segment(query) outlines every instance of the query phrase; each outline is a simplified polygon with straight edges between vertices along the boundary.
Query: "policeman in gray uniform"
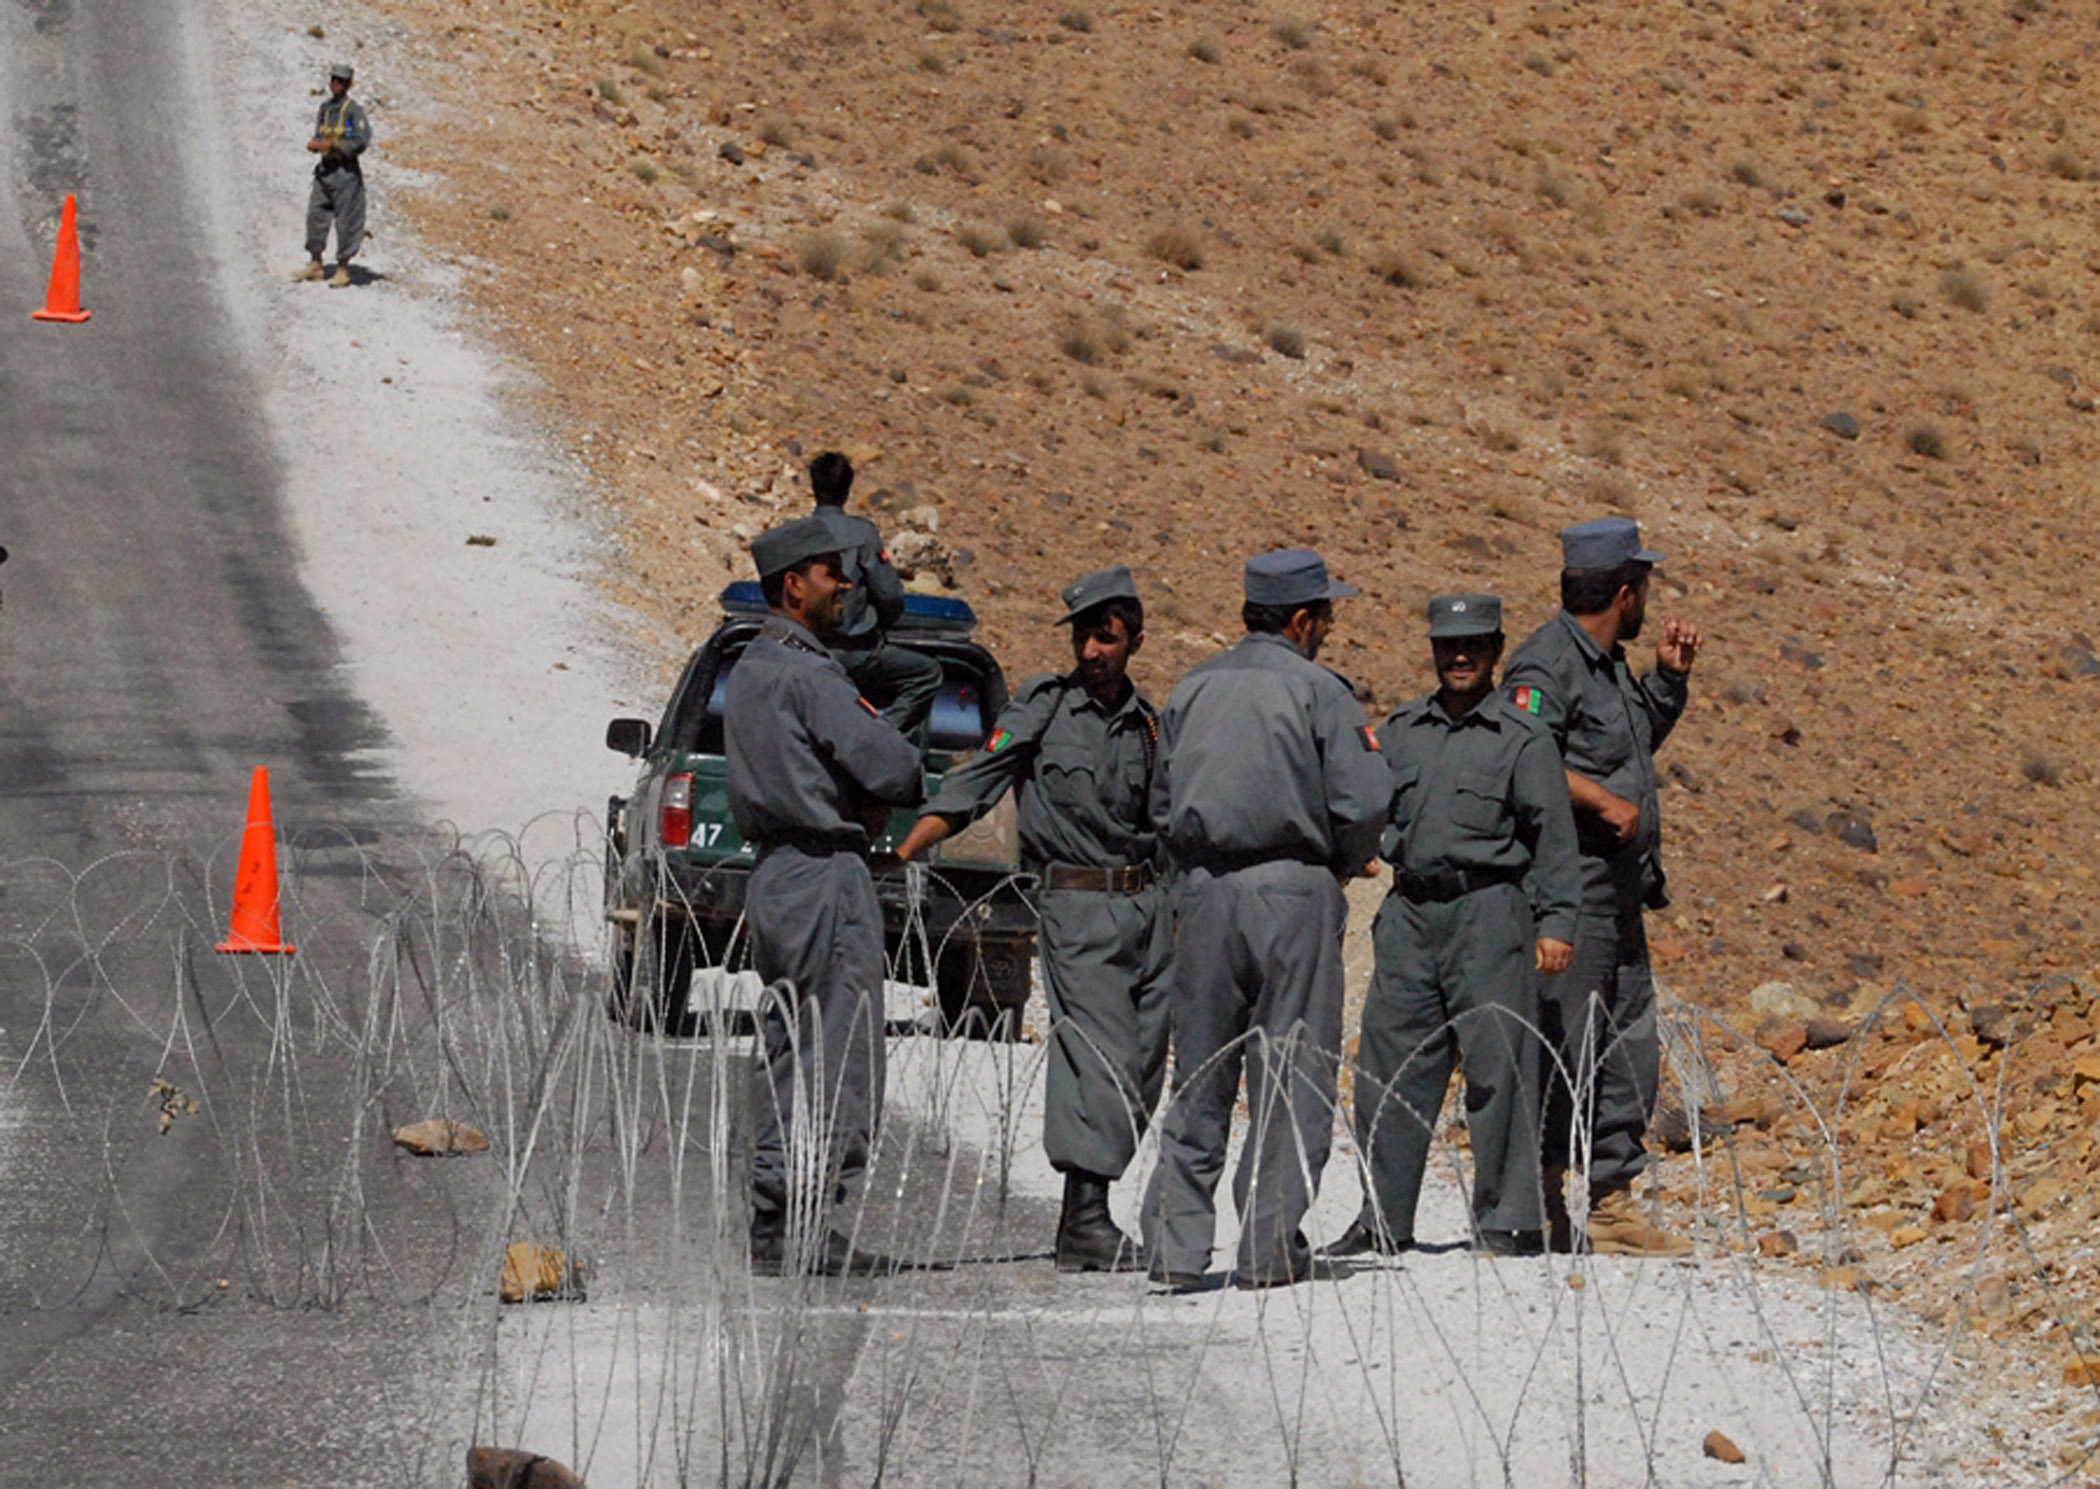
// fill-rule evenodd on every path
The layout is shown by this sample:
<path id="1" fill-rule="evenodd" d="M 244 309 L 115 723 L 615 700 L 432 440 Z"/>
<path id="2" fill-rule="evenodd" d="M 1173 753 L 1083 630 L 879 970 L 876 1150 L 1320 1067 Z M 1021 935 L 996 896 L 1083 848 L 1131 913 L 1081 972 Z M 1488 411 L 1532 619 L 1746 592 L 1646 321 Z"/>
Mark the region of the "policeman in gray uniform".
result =
<path id="1" fill-rule="evenodd" d="M 1687 706 L 1688 678 L 1701 640 L 1697 629 L 1675 616 L 1666 617 L 1656 646 L 1656 668 L 1637 680 L 1622 645 L 1643 630 L 1651 569 L 1664 555 L 1643 547 L 1635 521 L 1604 517 L 1563 530 L 1562 610 L 1514 652 L 1503 683 L 1517 710 L 1542 722 L 1559 745 L 1576 821 L 1583 881 L 1582 909 L 1571 970 L 1542 991 L 1542 1017 L 1557 1058 L 1549 1065 L 1542 1132 L 1549 1220 L 1556 1246 L 1576 1243 L 1565 1207 L 1564 1177 L 1578 1120 L 1590 1133 L 1588 1245 L 1599 1251 L 1673 1255 L 1687 1248 L 1640 1216 L 1632 1201 L 1631 1183 L 1648 1162 L 1643 1140 L 1660 1078 L 1653 981 L 1642 911 L 1667 904 L 1660 858 L 1659 800 L 1653 756 Z M 1577 1092 L 1587 1092 L 1587 1109 L 1577 1118 Z"/>
<path id="2" fill-rule="evenodd" d="M 877 717 L 815 635 L 834 621 L 847 589 L 833 531 L 818 518 L 802 518 L 761 533 L 751 546 L 770 614 L 729 675 L 724 723 L 730 804 L 737 830 L 757 853 L 745 900 L 753 964 L 770 989 L 761 1013 L 762 1052 L 754 1075 L 755 1139 L 751 1257 L 754 1271 L 767 1274 L 868 1272 L 886 1267 L 885 1259 L 858 1250 L 830 1224 L 832 1209 L 858 1188 L 870 1161 L 885 1075 L 884 950 L 882 918 L 866 856 L 872 831 L 894 806 L 914 806 L 924 795 L 919 751 Z M 815 1133 L 817 1153 L 795 1152 L 790 1133 Z M 797 1117 L 797 1102 L 814 1103 L 818 1112 Z"/>
<path id="3" fill-rule="evenodd" d="M 1046 1086 L 1045 1152 L 1066 1183 L 1055 1251 L 1057 1269 L 1068 1272 L 1135 1270 L 1143 1266 L 1141 1248 L 1115 1225 L 1108 1208 L 1109 1185 L 1126 1171 L 1161 1093 L 1167 1053 L 1172 932 L 1158 870 L 1159 850 L 1149 795 L 1158 752 L 1158 715 L 1127 677 L 1127 663 L 1143 642 L 1143 608 L 1129 570 L 1117 566 L 1081 577 L 1062 592 L 1076 666 L 1070 673 L 1033 678 L 1001 714 L 984 747 L 945 781 L 897 852 L 907 860 L 988 811 L 1011 787 L 1017 794 L 1021 861 L 1038 876 L 1041 961 L 1053 1030 Z"/>
<path id="4" fill-rule="evenodd" d="M 1313 662 L 1333 623 L 1332 601 L 1359 591 L 1331 580 L 1321 556 L 1307 549 L 1257 555 L 1245 566 L 1244 640 L 1191 671 L 1174 690 L 1164 712 L 1152 807 L 1181 880 L 1176 896 L 1174 996 L 1175 1093 L 1162 1121 L 1161 1155 L 1142 1210 L 1151 1276 L 1177 1291 L 1200 1285 L 1215 1238 L 1215 1200 L 1243 1066 L 1253 1127 L 1233 1184 L 1242 1227 L 1234 1281 L 1242 1288 L 1289 1284 L 1314 1275 L 1314 1260 L 1299 1228 L 1329 1153 L 1341 1038 L 1345 903 L 1339 879 L 1363 872 L 1376 851 L 1392 794 L 1391 778 L 1348 682 Z"/>
<path id="5" fill-rule="evenodd" d="M 887 634 L 904 612 L 906 590 L 889 559 L 879 529 L 870 520 L 843 512 L 855 475 L 847 455 L 825 451 L 808 466 L 817 517 L 832 527 L 845 565 L 844 576 L 850 584 L 839 622 L 821 638 L 863 693 L 878 701 L 883 718 L 916 744 L 923 745 L 926 726 L 944 676 L 937 659 L 891 643 Z"/>
<path id="6" fill-rule="evenodd" d="M 1503 648 L 1500 599 L 1483 594 L 1432 598 L 1428 632 L 1440 686 L 1436 693 L 1394 711 L 1378 734 L 1396 794 L 1380 852 L 1394 868 L 1394 883 L 1373 925 L 1374 973 L 1362 1015 L 1353 1103 L 1356 1133 L 1368 1179 L 1362 1212 L 1326 1255 L 1392 1254 L 1412 1246 L 1414 1218 L 1431 1139 L 1454 1065 L 1464 1070 L 1468 1133 L 1474 1166 L 1473 1219 L 1479 1248 L 1503 1256 L 1537 1251 L 1540 1227 L 1538 998 L 1535 977 L 1563 972 L 1571 957 L 1581 890 L 1575 831 L 1560 759 L 1550 734 L 1495 693 L 1495 668 Z"/>
<path id="7" fill-rule="evenodd" d="M 310 261 L 292 277 L 299 281 L 320 280 L 331 218 L 337 237 L 337 269 L 328 282 L 333 289 L 351 284 L 349 265 L 361 245 L 365 229 L 365 192 L 359 159 L 372 141 L 371 125 L 362 107 L 349 96 L 355 72 L 348 63 L 335 63 L 329 71 L 329 97 L 319 106 L 314 133 L 307 143 L 308 151 L 321 156 L 315 165 L 306 218 L 306 246 Z"/>

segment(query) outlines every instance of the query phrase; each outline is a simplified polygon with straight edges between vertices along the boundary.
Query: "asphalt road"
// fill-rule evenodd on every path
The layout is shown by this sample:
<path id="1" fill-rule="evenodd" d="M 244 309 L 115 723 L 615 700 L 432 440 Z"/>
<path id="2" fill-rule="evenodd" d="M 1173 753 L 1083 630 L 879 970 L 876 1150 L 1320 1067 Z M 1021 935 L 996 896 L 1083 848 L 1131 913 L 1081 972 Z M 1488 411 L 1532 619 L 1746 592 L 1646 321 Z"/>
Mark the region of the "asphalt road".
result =
<path id="1" fill-rule="evenodd" d="M 324 1291 L 297 1264 L 314 1249 L 279 1232 L 255 1198 L 268 1193 L 300 1216 L 305 1162 L 340 1133 L 324 1115 L 328 1092 L 350 1078 L 318 1038 L 287 1040 L 285 963 L 216 961 L 207 944 L 223 911 L 252 769 L 269 767 L 280 827 L 313 843 L 302 919 L 318 928 L 315 956 L 355 945 L 399 806 L 370 756 L 379 725 L 343 682 L 338 645 L 299 580 L 256 380 L 218 333 L 227 320 L 201 219 L 214 209 L 189 172 L 203 102 L 184 93 L 195 6 L 112 7 L 25 0 L 0 11 L 0 539 L 12 556 L 0 573 L 0 1032 L 9 1070 L 0 1085 L 0 1183 L 0 1457 L 49 1484 L 135 1483 L 144 1459 L 164 1483 L 318 1482 L 330 1475 L 289 1466 L 400 1357 L 399 1331 L 370 1313 L 319 1332 L 272 1304 Z M 79 194 L 88 325 L 38 324 L 59 208 L 66 192 Z M 240 1121 L 232 1103 L 277 1091 L 310 1103 L 271 1125 Z M 361 867 L 331 875 L 326 860 L 346 850 Z M 173 1099 L 178 1120 L 160 1136 L 161 1100 Z"/>

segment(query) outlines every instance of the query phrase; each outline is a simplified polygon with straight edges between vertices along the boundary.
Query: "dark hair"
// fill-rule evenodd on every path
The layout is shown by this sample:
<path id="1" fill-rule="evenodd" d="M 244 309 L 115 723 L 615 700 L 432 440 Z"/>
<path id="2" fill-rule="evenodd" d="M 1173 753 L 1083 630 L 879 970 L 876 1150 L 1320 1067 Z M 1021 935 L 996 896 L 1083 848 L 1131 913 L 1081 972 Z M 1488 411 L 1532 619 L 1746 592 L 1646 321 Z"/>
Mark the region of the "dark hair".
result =
<path id="1" fill-rule="evenodd" d="M 1315 619 L 1324 620 L 1332 616 L 1332 601 L 1323 598 L 1304 602 L 1270 605 L 1247 602 L 1243 604 L 1242 613 L 1243 624 L 1249 633 L 1280 634 L 1289 624 L 1294 615 L 1302 610 L 1311 612 Z"/>
<path id="2" fill-rule="evenodd" d="M 1141 600 L 1128 596 L 1114 596 L 1100 602 L 1073 616 L 1071 622 L 1076 627 L 1095 627 L 1105 624 L 1109 619 L 1119 618 L 1123 621 L 1126 633 L 1132 640 L 1142 634 L 1144 627 L 1144 610 Z"/>
<path id="3" fill-rule="evenodd" d="M 853 465 L 844 453 L 828 451 L 820 454 L 809 463 L 808 472 L 814 497 L 819 504 L 843 506 L 850 492 L 854 477 Z"/>
<path id="4" fill-rule="evenodd" d="M 1639 559 L 1630 559 L 1607 569 L 1563 569 L 1561 576 L 1561 599 L 1563 608 L 1575 616 L 1595 615 L 1607 609 L 1622 588 L 1638 588 L 1653 566 Z"/>
<path id="5" fill-rule="evenodd" d="M 761 576 L 759 582 L 762 598 L 769 608 L 778 609 L 784 601 L 784 579 L 790 573 L 806 575 L 812 566 L 821 561 L 836 564 L 836 554 L 816 554 L 803 559 L 771 575 Z"/>

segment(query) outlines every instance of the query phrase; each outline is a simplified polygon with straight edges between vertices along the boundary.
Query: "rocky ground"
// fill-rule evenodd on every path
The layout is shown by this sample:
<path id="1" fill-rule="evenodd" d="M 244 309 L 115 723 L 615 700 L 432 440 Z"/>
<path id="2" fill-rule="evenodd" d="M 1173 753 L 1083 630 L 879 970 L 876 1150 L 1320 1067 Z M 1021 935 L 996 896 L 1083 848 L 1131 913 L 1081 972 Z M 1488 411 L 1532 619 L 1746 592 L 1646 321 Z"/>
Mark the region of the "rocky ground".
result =
<path id="1" fill-rule="evenodd" d="M 1551 613 L 1559 526 L 1604 511 L 1633 514 L 1666 552 L 1666 599 L 1707 631 L 1692 710 L 1668 748 L 1667 824 L 1675 906 L 1652 921 L 1660 973 L 1708 1022 L 1732 1146 L 1668 1166 L 1666 1186 L 1748 1246 L 1798 1247 L 1833 1279 L 1976 1315 L 2075 1370 L 2100 1283 L 2073 1241 L 2092 1219 L 2090 1105 L 2100 1072 L 2089 993 L 2094 624 L 2082 583 L 2094 542 L 2096 201 L 2100 148 L 2076 108 L 2093 43 L 2076 8 L 2054 4 L 1605 7 L 1541 4 L 1028 6 L 956 0 L 670 6 L 659 0 L 385 0 L 444 96 L 390 97 L 385 77 L 360 80 L 384 134 L 374 171 L 416 169 L 415 228 L 456 257 L 494 328 L 544 379 L 547 420 L 595 470 L 626 537 L 619 596 L 647 616 L 666 662 L 706 627 L 749 534 L 804 502 L 798 465 L 819 447 L 845 447 L 919 583 L 969 597 L 1016 674 L 1056 662 L 1055 586 L 1112 560 L 1137 570 L 1155 621 L 1138 673 L 1154 694 L 1235 631 L 1239 561 L 1276 543 L 1313 543 L 1368 597 L 1347 607 L 1330 655 L 1378 714 L 1428 684 L 1420 605 L 1435 590 L 1496 589 L 1524 632 Z"/>

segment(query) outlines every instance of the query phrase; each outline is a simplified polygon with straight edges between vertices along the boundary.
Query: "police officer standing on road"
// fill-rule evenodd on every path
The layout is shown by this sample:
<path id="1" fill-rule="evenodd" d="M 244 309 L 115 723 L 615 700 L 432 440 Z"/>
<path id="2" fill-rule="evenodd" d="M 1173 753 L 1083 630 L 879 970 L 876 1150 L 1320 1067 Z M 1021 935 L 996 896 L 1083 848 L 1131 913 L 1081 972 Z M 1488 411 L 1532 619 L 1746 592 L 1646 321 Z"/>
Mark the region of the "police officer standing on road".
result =
<path id="1" fill-rule="evenodd" d="M 329 97 L 321 103 L 307 149 L 320 157 L 315 165 L 306 218 L 306 246 L 310 261 L 293 276 L 296 281 L 320 280 L 331 218 L 336 230 L 338 267 L 328 283 L 332 289 L 351 284 L 350 263 L 361 245 L 365 229 L 365 191 L 359 159 L 373 139 L 366 111 L 349 96 L 355 73 L 349 63 L 338 62 L 329 69 Z"/>
<path id="2" fill-rule="evenodd" d="M 897 852 L 907 860 L 988 812 L 1010 787 L 1018 794 L 1021 861 L 1038 876 L 1041 961 L 1053 1030 L 1046 1090 L 1045 1151 L 1066 1182 L 1054 1256 L 1059 1271 L 1132 1271 L 1144 1265 L 1138 1244 L 1120 1231 L 1108 1211 L 1109 1184 L 1126 1171 L 1161 1093 L 1168 1041 L 1168 975 L 1173 951 L 1149 798 L 1158 752 L 1158 716 L 1126 675 L 1143 639 L 1143 607 L 1128 569 L 1117 567 L 1086 575 L 1062 591 L 1075 663 L 1071 673 L 1033 678 L 1001 714 L 983 749 L 947 778 Z"/>
<path id="3" fill-rule="evenodd" d="M 887 1268 L 886 1259 L 859 1250 L 832 1225 L 832 1210 L 858 1189 L 869 1164 L 883 1097 L 885 1065 L 884 946 L 882 917 L 867 859 L 872 824 L 886 819 L 890 806 L 914 806 L 923 795 L 920 751 L 878 718 L 815 636 L 835 622 L 847 588 L 835 534 L 821 519 L 804 517 L 763 532 L 751 545 L 769 615 L 729 676 L 724 723 L 730 804 L 737 830 L 757 853 L 745 903 L 754 966 L 769 988 L 761 1016 L 762 1048 L 753 1083 L 755 1141 L 751 1261 L 763 1274 L 864 1273 Z M 802 1133 L 815 1134 L 817 1153 L 793 1152 Z M 797 1113 L 797 1102 L 815 1103 L 816 1113 Z"/>
<path id="4" fill-rule="evenodd" d="M 1505 675 L 1504 690 L 1519 711 L 1542 721 L 1559 745 L 1577 826 L 1583 882 L 1582 909 L 1571 969 L 1542 991 L 1542 1018 L 1559 1063 L 1547 1072 L 1543 1135 L 1548 1217 L 1556 1247 L 1575 1245 L 1563 1187 L 1578 1124 L 1591 1135 L 1587 1172 L 1590 1215 L 1585 1242 L 1599 1253 L 1680 1254 L 1688 1247 L 1638 1213 L 1630 1187 L 1648 1162 L 1644 1140 L 1660 1077 L 1654 989 L 1642 911 L 1667 904 L 1660 854 L 1659 800 L 1653 756 L 1686 708 L 1689 675 L 1700 644 L 1699 630 L 1673 615 L 1666 618 L 1656 645 L 1656 669 L 1636 680 L 1623 649 L 1643 629 L 1651 570 L 1664 556 L 1643 547 L 1635 521 L 1604 517 L 1563 530 L 1562 610 L 1516 650 Z M 1587 1098 L 1578 1119 L 1577 1093 Z"/>
<path id="5" fill-rule="evenodd" d="M 923 744 L 925 728 L 944 675 L 937 659 L 889 642 L 888 633 L 905 611 L 905 589 L 889 559 L 879 530 L 872 521 L 843 512 L 855 475 L 847 455 L 826 451 L 812 461 L 808 469 L 818 517 L 832 528 L 845 566 L 843 576 L 850 584 L 837 625 L 821 637 L 861 692 L 879 701 L 882 717 L 915 743 Z"/>
<path id="6" fill-rule="evenodd" d="M 1153 806 L 1177 872 L 1174 996 L 1175 1094 L 1162 1121 L 1161 1155 L 1142 1210 L 1152 1278 L 1178 1291 L 1201 1283 L 1215 1239 L 1215 1200 L 1243 1065 L 1253 1126 L 1233 1186 L 1242 1225 L 1234 1281 L 1243 1288 L 1290 1284 L 1314 1276 L 1314 1260 L 1299 1229 L 1329 1153 L 1341 1038 L 1345 902 L 1339 879 L 1361 873 L 1374 856 L 1392 795 L 1391 779 L 1348 682 L 1313 662 L 1333 624 L 1332 601 L 1359 591 L 1331 580 L 1319 554 L 1303 549 L 1260 554 L 1245 565 L 1242 642 L 1191 671 L 1174 690 L 1163 714 Z"/>
<path id="7" fill-rule="evenodd" d="M 1394 883 L 1373 925 L 1375 967 L 1363 1014 L 1353 1102 L 1356 1134 L 1367 1176 L 1363 1211 L 1326 1254 L 1340 1258 L 1408 1249 L 1431 1139 L 1454 1065 L 1462 1065 L 1474 1174 L 1472 1216 L 1479 1248 L 1502 1256 L 1536 1252 L 1540 1243 L 1538 974 L 1559 974 L 1571 959 L 1581 888 L 1575 833 L 1560 759 L 1550 734 L 1495 693 L 1494 671 L 1503 647 L 1500 600 L 1483 594 L 1432 598 L 1428 630 L 1440 689 L 1393 712 L 1378 735 L 1395 793 L 1381 854 L 1394 868 Z"/>

